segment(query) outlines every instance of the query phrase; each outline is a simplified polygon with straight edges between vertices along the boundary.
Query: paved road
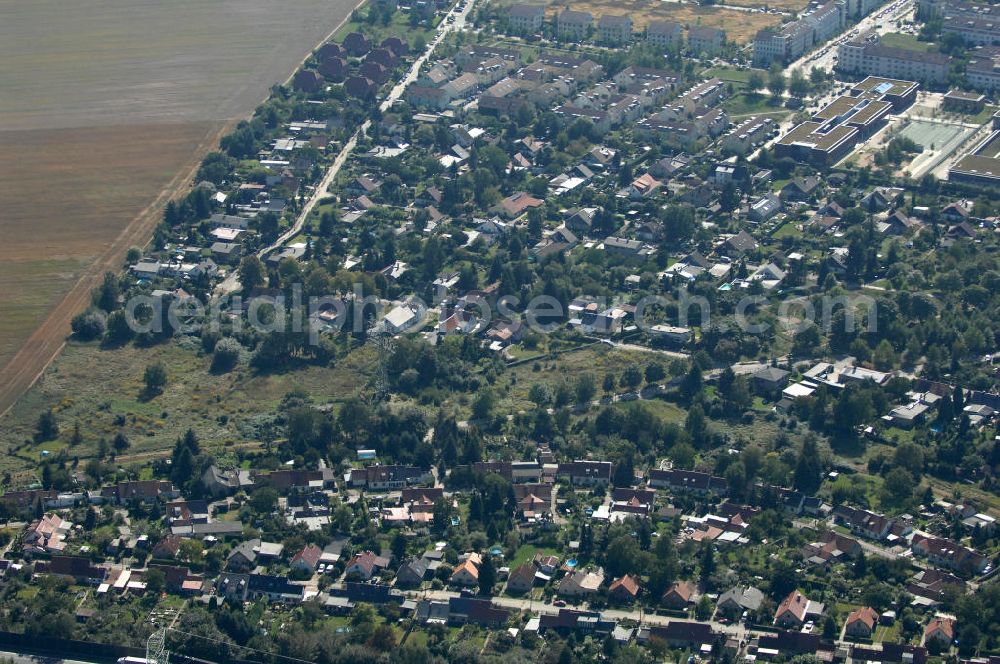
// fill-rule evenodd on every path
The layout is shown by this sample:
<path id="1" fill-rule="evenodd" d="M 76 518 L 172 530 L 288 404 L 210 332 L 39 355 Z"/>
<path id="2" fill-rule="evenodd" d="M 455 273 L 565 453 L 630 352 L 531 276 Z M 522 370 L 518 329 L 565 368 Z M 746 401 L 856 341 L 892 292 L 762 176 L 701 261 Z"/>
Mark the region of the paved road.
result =
<path id="1" fill-rule="evenodd" d="M 785 70 L 790 72 L 800 67 L 807 76 L 809 71 L 813 67 L 828 71 L 833 69 L 839 44 L 852 39 L 851 34 L 855 31 L 859 34 L 873 29 L 880 34 L 895 31 L 895 22 L 900 19 L 908 17 L 914 10 L 914 3 L 910 0 L 905 0 L 901 4 L 891 3 L 859 21 L 856 25 L 850 27 L 847 32 L 837 35 L 825 44 L 804 55 L 799 59 L 788 66 Z M 823 49 L 827 49 L 825 53 L 819 55 Z"/>
<path id="2" fill-rule="evenodd" d="M 280 247 L 301 232 L 302 228 L 309 219 L 312 212 L 321 200 L 329 196 L 328 189 L 335 179 L 353 152 L 359 140 L 367 131 L 371 124 L 371 120 L 366 120 L 354 133 L 341 150 L 303 207 L 291 226 L 272 243 L 260 249 L 257 253 L 258 258 Z M 445 15 L 433 40 L 429 42 L 423 54 L 415 60 L 408 72 L 391 90 L 380 106 L 380 111 L 385 112 L 402 97 L 408 85 L 418 78 L 422 67 L 440 43 L 454 30 L 460 30 L 464 27 L 468 16 L 475 4 L 475 0 L 469 0 L 463 10 L 454 9 Z M 223 295 L 234 292 L 240 289 L 237 271 L 233 271 L 226 279 L 217 286 L 216 292 Z"/>
<path id="3" fill-rule="evenodd" d="M 647 613 L 636 609 L 625 610 L 619 609 L 607 609 L 599 611 L 602 615 L 617 620 L 628 620 L 649 625 L 665 625 L 670 622 L 706 622 Z M 497 606 L 522 611 L 530 611 L 540 614 L 556 615 L 561 608 L 545 603 L 540 600 L 502 596 L 495 596 L 489 599 Z M 407 596 L 413 599 L 426 599 L 446 601 L 454 597 L 459 597 L 460 593 L 446 590 L 408 591 Z M 744 639 L 749 631 L 742 625 L 724 624 L 714 621 L 708 621 L 715 631 Z M 580 610 L 588 610 L 585 605 L 567 604 L 564 608 Z"/>

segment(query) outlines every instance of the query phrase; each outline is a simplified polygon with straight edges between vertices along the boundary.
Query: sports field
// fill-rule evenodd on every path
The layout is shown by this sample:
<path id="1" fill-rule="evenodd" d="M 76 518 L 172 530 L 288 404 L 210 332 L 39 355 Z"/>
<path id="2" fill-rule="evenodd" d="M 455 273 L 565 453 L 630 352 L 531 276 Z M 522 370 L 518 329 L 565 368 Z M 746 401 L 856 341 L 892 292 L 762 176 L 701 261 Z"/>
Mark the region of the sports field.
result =
<path id="1" fill-rule="evenodd" d="M 919 178 L 953 153 L 974 130 L 963 126 L 926 121 L 912 121 L 899 134 L 914 141 L 925 150 L 913 159 L 907 168 L 913 177 Z"/>
<path id="2" fill-rule="evenodd" d="M 171 188 L 182 188 L 203 154 L 216 145 L 222 128 L 252 111 L 274 83 L 283 82 L 309 52 L 348 16 L 356 0 L 72 0 L 0 0 L 0 152 L 0 238 L 0 393 L 0 413 L 51 357 L 68 331 L 68 321 L 86 302 L 86 287 L 72 291 L 81 278 L 93 278 L 105 269 L 118 268 L 129 245 L 144 243 Z M 20 348 L 23 352 L 13 364 L 9 361 Z"/>

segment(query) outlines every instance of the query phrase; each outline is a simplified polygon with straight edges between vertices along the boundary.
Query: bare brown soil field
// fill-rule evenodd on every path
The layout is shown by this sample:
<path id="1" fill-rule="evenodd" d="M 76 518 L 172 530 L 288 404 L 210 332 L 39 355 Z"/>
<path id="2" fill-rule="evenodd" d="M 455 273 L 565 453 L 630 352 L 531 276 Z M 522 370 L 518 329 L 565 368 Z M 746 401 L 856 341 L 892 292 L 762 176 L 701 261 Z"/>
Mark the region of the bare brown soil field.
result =
<path id="1" fill-rule="evenodd" d="M 284 81 L 307 54 L 348 16 L 356 0 L 212 0 L 73 0 L 0 0 L 0 154 L 0 345 L 0 414 L 4 413 L 61 349 L 72 316 L 86 306 L 89 288 L 105 269 L 118 269 L 128 246 L 145 244 L 165 202 L 185 188 L 202 156 L 216 145 L 224 127 L 249 114 L 274 83 Z"/>
<path id="2" fill-rule="evenodd" d="M 596 18 L 604 14 L 627 14 L 632 17 L 635 30 L 640 31 L 650 22 L 658 20 L 674 21 L 687 26 L 698 25 L 717 27 L 725 30 L 728 40 L 739 43 L 748 43 L 760 29 L 781 23 L 781 15 L 747 12 L 719 7 L 653 0 L 574 0 L 570 2 L 549 5 L 549 13 L 554 14 L 569 5 L 572 9 L 591 12 Z M 751 4 L 748 0 L 732 3 L 738 5 Z"/>
<path id="3" fill-rule="evenodd" d="M 350 14 L 357 0 L 75 0 L 0 0 L 0 125 L 4 130 L 104 125 L 231 118 L 249 113 L 274 83 L 284 81 L 304 57 Z"/>
<path id="4" fill-rule="evenodd" d="M 73 316 L 87 307 L 91 291 L 106 270 L 118 270 L 127 248 L 145 243 L 157 223 L 162 205 L 188 183 L 201 158 L 221 137 L 224 124 L 189 123 L 181 125 L 139 125 L 133 127 L 0 133 L 0 149 L 13 148 L 26 141 L 33 156 L 22 169 L 1 180 L 0 201 L 10 201 L 9 213 L 0 220 L 0 234 L 13 239 L 0 249 L 0 282 L 8 285 L 0 294 L 0 334 L 6 341 L 0 352 L 9 351 L 13 357 L 0 370 L 0 413 L 5 412 L 32 383 L 62 347 Z M 101 164 L 95 169 L 91 159 Z"/>
<path id="5" fill-rule="evenodd" d="M 753 7 L 755 8 L 766 7 L 772 10 L 777 10 L 798 13 L 805 9 L 809 4 L 808 0 L 773 0 L 769 1 L 761 0 L 725 0 L 722 4 L 737 6 Z"/>

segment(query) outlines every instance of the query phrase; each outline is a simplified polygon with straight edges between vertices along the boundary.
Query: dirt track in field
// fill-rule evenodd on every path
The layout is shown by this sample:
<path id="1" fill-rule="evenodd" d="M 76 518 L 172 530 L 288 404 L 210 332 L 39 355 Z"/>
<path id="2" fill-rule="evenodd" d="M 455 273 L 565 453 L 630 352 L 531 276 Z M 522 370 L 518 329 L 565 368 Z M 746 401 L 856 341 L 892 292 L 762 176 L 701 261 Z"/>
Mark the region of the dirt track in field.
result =
<path id="1" fill-rule="evenodd" d="M 284 81 L 307 54 L 348 16 L 358 0 L 73 0 L 0 0 L 0 142 L 0 280 L 0 415 L 7 411 L 60 351 L 73 317 L 87 306 L 90 290 L 107 270 L 119 270 L 129 246 L 146 244 L 167 200 L 186 190 L 204 154 L 215 148 L 225 129 L 252 111 L 273 84 Z"/>
<path id="2" fill-rule="evenodd" d="M 132 245 L 141 246 L 145 244 L 159 220 L 164 203 L 187 188 L 198 167 L 202 156 L 217 144 L 228 125 L 219 125 L 206 132 L 193 150 L 183 149 L 189 156 L 172 179 L 111 242 L 104 247 L 57 304 L 53 307 L 10 360 L 0 371 L 0 413 L 5 413 L 34 382 L 63 347 L 73 317 L 89 305 L 91 291 L 100 281 L 105 271 L 119 271 L 125 254 Z M 56 242 L 56 251 L 73 251 L 74 247 Z M 4 254 L 20 255 L 7 249 Z"/>

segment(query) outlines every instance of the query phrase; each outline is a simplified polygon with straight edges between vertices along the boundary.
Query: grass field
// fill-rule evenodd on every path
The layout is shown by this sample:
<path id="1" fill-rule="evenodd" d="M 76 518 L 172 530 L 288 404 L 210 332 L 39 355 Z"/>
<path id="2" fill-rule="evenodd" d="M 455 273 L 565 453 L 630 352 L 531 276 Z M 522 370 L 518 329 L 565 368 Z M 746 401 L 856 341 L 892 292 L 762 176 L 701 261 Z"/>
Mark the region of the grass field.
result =
<path id="1" fill-rule="evenodd" d="M 937 51 L 937 44 L 919 41 L 916 36 L 904 33 L 887 33 L 881 36 L 881 45 L 924 52 Z"/>
<path id="2" fill-rule="evenodd" d="M 221 375 L 208 372 L 209 358 L 202 355 L 193 339 L 146 348 L 126 347 L 105 351 L 93 345 L 69 343 L 42 378 L 0 422 L 0 440 L 17 450 L 18 457 L 3 456 L 3 470 L 22 468 L 41 456 L 43 449 L 55 454 L 66 444 L 59 441 L 31 442 L 37 414 L 43 409 L 54 408 L 63 431 L 68 433 L 78 421 L 85 442 L 72 452 L 83 458 L 93 455 L 100 438 L 109 438 L 121 428 L 132 442 L 127 456 L 142 457 L 170 449 L 179 432 L 191 426 L 211 449 L 223 449 L 248 443 L 243 427 L 255 416 L 272 412 L 285 394 L 297 387 L 304 388 L 318 404 L 339 402 L 359 393 L 367 383 L 372 357 L 369 349 L 359 349 L 333 368 L 308 367 L 276 375 L 258 375 L 244 369 Z M 167 369 L 168 384 L 163 394 L 149 401 L 140 400 L 144 366 L 161 361 Z"/>
<path id="3" fill-rule="evenodd" d="M 413 27 L 409 24 L 409 13 L 397 12 L 392 15 L 391 20 L 388 25 L 384 25 L 379 22 L 373 24 L 350 20 L 343 24 L 336 32 L 333 37 L 333 41 L 342 41 L 349 33 L 357 31 L 365 33 L 372 42 L 379 42 L 388 37 L 395 36 L 407 40 L 412 44 L 419 34 L 428 42 L 435 32 L 434 27 L 421 26 Z M 366 10 L 363 7 L 359 14 L 364 14 Z M 437 19 L 433 25 L 437 25 Z"/>
<path id="4" fill-rule="evenodd" d="M 775 239 L 781 239 L 785 237 L 799 238 L 802 237 L 802 232 L 798 227 L 798 222 L 791 221 L 786 223 L 773 233 L 772 236 Z"/>
<path id="5" fill-rule="evenodd" d="M 716 77 L 724 81 L 733 83 L 736 88 L 745 87 L 753 70 L 751 69 L 739 69 L 727 66 L 725 67 L 714 67 L 706 69 L 702 74 L 706 77 Z M 766 73 L 762 70 L 757 70 L 766 80 Z"/>
<path id="6" fill-rule="evenodd" d="M 738 119 L 759 115 L 766 115 L 777 121 L 792 113 L 792 111 L 771 103 L 769 95 L 761 93 L 753 94 L 739 93 L 723 102 L 722 106 L 730 117 Z"/>
<path id="7" fill-rule="evenodd" d="M 203 355 L 195 338 L 183 338 L 148 348 L 128 346 L 107 351 L 93 344 L 69 343 L 42 378 L 0 422 L 0 439 L 11 454 L 0 456 L 0 471 L 16 471 L 32 467 L 44 451 L 54 454 L 65 448 L 69 433 L 78 422 L 84 442 L 69 453 L 84 460 L 94 455 L 101 438 L 109 440 L 122 429 L 132 444 L 120 463 L 144 462 L 171 449 L 178 435 L 191 426 L 207 447 L 223 454 L 235 447 L 259 447 L 252 424 L 274 412 L 282 398 L 295 387 L 306 390 L 317 405 L 332 404 L 335 411 L 343 401 L 363 393 L 374 369 L 374 351 L 368 346 L 357 349 L 331 367 L 309 366 L 279 374 L 258 374 L 243 366 L 232 373 L 219 375 L 209 372 L 210 357 Z M 561 355 L 554 366 L 551 360 L 542 360 L 538 371 L 532 361 L 506 371 L 497 382 L 501 412 L 534 409 L 527 396 L 533 383 L 552 380 L 553 367 L 572 384 L 583 371 L 593 371 L 599 386 L 606 372 L 620 373 L 632 361 L 642 366 L 658 356 L 599 345 Z M 165 392 L 151 400 L 140 400 L 144 367 L 161 361 L 169 373 Z M 39 411 L 54 409 L 63 434 L 57 441 L 36 442 L 32 440 Z M 686 413 L 671 403 L 653 400 L 647 405 L 667 421 L 682 422 Z M 449 404 L 462 418 L 470 416 L 466 395 L 455 395 L 458 402 Z"/>
<path id="8" fill-rule="evenodd" d="M 973 116 L 966 116 L 966 120 L 971 123 L 978 124 L 983 124 L 990 120 L 997 111 L 999 107 L 987 104 L 981 112 Z"/>
<path id="9" fill-rule="evenodd" d="M 556 360 L 543 359 L 536 362 L 527 362 L 509 370 L 505 379 L 505 385 L 510 387 L 509 393 L 501 397 L 501 406 L 511 411 L 530 410 L 535 407 L 528 397 L 531 387 L 540 382 L 554 386 L 553 376 L 557 374 L 561 378 L 573 386 L 581 374 L 590 373 L 594 375 L 599 389 L 606 373 L 614 373 L 618 376 L 628 364 L 635 363 L 643 367 L 652 360 L 659 359 L 665 366 L 669 366 L 669 359 L 646 353 L 613 349 L 602 344 L 595 346 L 591 346 L 579 351 L 564 353 Z M 626 391 L 623 387 L 616 391 Z M 601 396 L 599 390 L 596 399 Z"/>
<path id="10" fill-rule="evenodd" d="M 880 643 L 882 642 L 897 643 L 900 635 L 900 628 L 898 623 L 889 626 L 883 625 L 878 626 L 876 629 L 873 640 Z"/>
<path id="11" fill-rule="evenodd" d="M 712 6 L 704 6 L 674 2 L 662 2 L 655 0 L 630 0 L 623 2 L 612 0 L 579 0 L 572 3 L 573 10 L 590 11 L 596 18 L 604 14 L 629 14 L 633 20 L 635 30 L 640 31 L 650 22 L 658 20 L 665 20 L 678 22 L 687 26 L 700 25 L 720 28 L 726 31 L 728 41 L 747 44 L 760 29 L 781 23 L 781 15 L 758 12 L 749 12 Z M 549 5 L 549 12 L 554 15 L 563 5 Z M 731 4 L 743 5 L 758 4 L 748 0 Z"/>
<path id="12" fill-rule="evenodd" d="M 0 278 L 5 287 L 0 294 L 0 369 L 43 321 L 52 321 L 53 308 L 87 269 L 179 173 L 213 145 L 215 132 L 228 121 L 249 114 L 274 83 L 284 81 L 305 55 L 351 12 L 353 0 L 300 0 L 278 3 L 267 0 L 171 0 L 78 0 L 69 4 L 58 0 L 0 0 L 0 148 L 5 156 L 0 171 Z M 69 332 L 63 315 L 48 335 L 51 340 Z M 52 355 L 30 357 L 36 373 Z"/>

